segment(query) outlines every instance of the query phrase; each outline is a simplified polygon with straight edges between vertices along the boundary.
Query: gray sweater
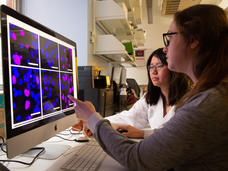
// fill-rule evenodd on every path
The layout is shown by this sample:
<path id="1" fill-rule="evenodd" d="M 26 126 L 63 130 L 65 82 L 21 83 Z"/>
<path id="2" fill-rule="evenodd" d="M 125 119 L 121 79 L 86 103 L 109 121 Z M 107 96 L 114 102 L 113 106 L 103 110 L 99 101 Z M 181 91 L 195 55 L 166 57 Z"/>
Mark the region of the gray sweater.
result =
<path id="1" fill-rule="evenodd" d="M 174 167 L 175 170 L 194 171 L 204 171 L 215 170 L 217 171 L 228 170 L 228 105 L 227 92 L 223 91 L 228 88 L 226 86 L 223 90 L 219 89 L 213 88 L 196 95 L 187 101 L 185 105 L 177 110 L 173 118 L 160 129 L 147 138 L 142 141 L 137 143 L 123 136 L 111 128 L 108 120 L 98 120 L 94 133 L 95 137 L 106 152 L 124 166 L 132 170 L 144 171 L 145 170 L 167 170 Z"/>

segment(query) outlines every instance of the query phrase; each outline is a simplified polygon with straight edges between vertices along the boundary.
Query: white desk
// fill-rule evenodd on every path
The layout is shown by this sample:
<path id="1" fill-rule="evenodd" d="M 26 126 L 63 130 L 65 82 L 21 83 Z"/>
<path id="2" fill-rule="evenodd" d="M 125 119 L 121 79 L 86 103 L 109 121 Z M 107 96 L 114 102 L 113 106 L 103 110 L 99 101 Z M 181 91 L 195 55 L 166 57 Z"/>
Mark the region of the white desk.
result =
<path id="1" fill-rule="evenodd" d="M 64 140 L 57 137 L 53 137 L 44 143 L 57 144 L 64 144 L 69 145 L 72 147 L 71 148 L 58 158 L 54 160 L 38 159 L 31 166 L 27 166 L 22 164 L 12 162 L 10 163 L 4 163 L 5 166 L 11 171 L 62 171 L 60 168 L 66 160 L 67 161 L 73 154 L 72 152 L 74 148 L 80 145 L 83 145 L 83 143 L 76 143 L 78 142 Z M 98 170 L 101 171 L 128 171 L 128 169 L 127 169 L 122 166 L 116 161 L 109 156 L 107 155 Z M 32 161 L 32 158 L 19 156 L 12 159 L 17 160 L 28 162 Z M 70 135 L 66 136 L 61 135 L 62 137 L 70 139 L 76 139 L 74 138 L 78 135 Z M 1 159 L 6 159 L 6 155 L 4 155 L 1 151 L 0 158 Z"/>

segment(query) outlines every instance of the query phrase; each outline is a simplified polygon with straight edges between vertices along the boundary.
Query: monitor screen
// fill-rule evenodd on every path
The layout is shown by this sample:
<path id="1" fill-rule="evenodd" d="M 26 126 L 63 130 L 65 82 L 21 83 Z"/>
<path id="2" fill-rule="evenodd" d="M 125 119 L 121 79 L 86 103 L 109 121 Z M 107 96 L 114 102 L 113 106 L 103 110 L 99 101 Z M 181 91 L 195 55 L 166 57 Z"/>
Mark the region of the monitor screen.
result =
<path id="1" fill-rule="evenodd" d="M 4 100 L 5 106 L 6 135 L 7 151 L 8 158 L 11 158 L 26 151 L 36 145 L 44 141 L 74 124 L 76 120 L 74 113 L 74 108 L 73 103 L 66 97 L 70 94 L 77 98 L 77 80 L 76 43 L 33 20 L 3 5 L 1 8 L 1 16 L 2 52 L 1 57 L 2 59 L 3 71 Z"/>

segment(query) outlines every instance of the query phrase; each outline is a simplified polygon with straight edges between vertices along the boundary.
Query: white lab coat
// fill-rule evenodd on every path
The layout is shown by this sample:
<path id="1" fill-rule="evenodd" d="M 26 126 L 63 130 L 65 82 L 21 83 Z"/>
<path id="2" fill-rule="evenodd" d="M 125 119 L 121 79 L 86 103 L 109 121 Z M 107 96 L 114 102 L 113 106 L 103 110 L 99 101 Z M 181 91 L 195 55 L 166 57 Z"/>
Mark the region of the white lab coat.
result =
<path id="1" fill-rule="evenodd" d="M 161 95 L 160 97 L 157 104 L 151 106 L 146 103 L 145 95 L 137 101 L 132 107 L 130 110 L 126 111 L 126 110 L 114 115 L 105 118 L 107 119 L 112 123 L 127 124 L 139 129 L 143 129 L 144 131 L 144 138 L 148 137 L 150 135 L 154 132 L 155 129 L 157 129 L 161 128 L 164 123 L 166 122 L 174 115 L 175 111 L 174 112 L 175 106 L 172 106 L 172 107 L 167 114 L 163 118 L 163 101 Z"/>

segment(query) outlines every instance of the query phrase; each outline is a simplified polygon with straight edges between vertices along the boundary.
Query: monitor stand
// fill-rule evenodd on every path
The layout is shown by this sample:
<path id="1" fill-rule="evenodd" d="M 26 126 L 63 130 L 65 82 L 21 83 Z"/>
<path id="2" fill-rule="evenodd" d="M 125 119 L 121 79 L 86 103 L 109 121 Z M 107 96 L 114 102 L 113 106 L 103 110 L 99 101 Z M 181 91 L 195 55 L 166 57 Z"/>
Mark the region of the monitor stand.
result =
<path id="1" fill-rule="evenodd" d="M 69 145 L 60 144 L 56 144 L 46 143 L 48 144 L 43 143 L 45 144 L 41 144 L 35 147 L 44 147 L 45 149 L 45 151 L 44 152 L 40 154 L 38 158 L 43 159 L 52 160 L 56 159 L 69 149 L 72 147 Z M 34 158 L 41 150 L 39 149 L 34 149 L 36 150 L 31 149 L 30 150 L 20 155 L 21 156 L 26 157 L 30 157 Z"/>

